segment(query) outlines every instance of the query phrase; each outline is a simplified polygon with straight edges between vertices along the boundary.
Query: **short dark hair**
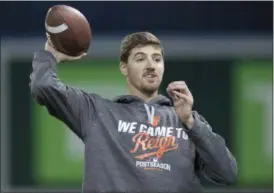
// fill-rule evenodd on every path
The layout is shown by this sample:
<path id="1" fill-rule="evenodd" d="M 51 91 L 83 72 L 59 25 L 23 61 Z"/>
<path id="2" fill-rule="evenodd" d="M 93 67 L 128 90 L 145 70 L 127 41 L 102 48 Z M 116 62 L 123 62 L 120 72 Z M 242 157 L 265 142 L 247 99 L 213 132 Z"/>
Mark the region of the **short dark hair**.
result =
<path id="1" fill-rule="evenodd" d="M 137 32 L 135 33 L 130 34 L 126 36 L 125 36 L 121 43 L 120 50 L 120 61 L 126 63 L 127 63 L 128 59 L 129 56 L 133 48 L 140 46 L 153 45 L 159 47 L 161 50 L 163 55 L 163 48 L 160 41 L 156 36 L 151 33 L 147 32 Z"/>

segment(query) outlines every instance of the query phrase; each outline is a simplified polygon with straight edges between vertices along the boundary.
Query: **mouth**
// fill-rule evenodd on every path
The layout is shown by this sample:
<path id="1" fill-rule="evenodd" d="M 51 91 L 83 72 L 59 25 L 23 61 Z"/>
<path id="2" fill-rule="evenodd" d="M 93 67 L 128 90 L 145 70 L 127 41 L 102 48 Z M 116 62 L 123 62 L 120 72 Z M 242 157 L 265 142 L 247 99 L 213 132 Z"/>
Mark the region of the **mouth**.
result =
<path id="1" fill-rule="evenodd" d="M 154 78 L 158 76 L 154 73 L 147 73 L 143 75 L 145 76 L 143 77 L 148 78 Z"/>
<path id="2" fill-rule="evenodd" d="M 147 82 L 151 84 L 152 83 L 156 83 L 157 81 L 157 75 L 154 73 L 146 73 L 148 74 L 144 74 L 144 78 L 146 81 Z"/>

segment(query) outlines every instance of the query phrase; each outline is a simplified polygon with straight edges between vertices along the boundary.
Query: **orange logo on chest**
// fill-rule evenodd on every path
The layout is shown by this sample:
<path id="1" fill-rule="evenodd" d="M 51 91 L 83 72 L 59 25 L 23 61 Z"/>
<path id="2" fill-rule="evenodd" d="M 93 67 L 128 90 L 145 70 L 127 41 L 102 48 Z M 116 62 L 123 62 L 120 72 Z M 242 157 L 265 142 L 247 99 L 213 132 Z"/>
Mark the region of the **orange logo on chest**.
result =
<path id="1" fill-rule="evenodd" d="M 162 157 L 164 153 L 170 151 L 174 150 L 178 148 L 178 144 L 176 143 L 176 139 L 174 136 L 164 137 L 152 137 L 147 134 L 148 133 L 142 132 L 133 136 L 132 141 L 133 141 L 135 145 L 133 149 L 130 150 L 131 153 L 134 153 L 140 150 L 143 152 L 150 151 L 152 151 L 148 153 L 144 153 L 140 155 L 135 156 L 135 158 L 142 160 L 149 157 L 154 156 L 155 156 L 159 159 Z"/>

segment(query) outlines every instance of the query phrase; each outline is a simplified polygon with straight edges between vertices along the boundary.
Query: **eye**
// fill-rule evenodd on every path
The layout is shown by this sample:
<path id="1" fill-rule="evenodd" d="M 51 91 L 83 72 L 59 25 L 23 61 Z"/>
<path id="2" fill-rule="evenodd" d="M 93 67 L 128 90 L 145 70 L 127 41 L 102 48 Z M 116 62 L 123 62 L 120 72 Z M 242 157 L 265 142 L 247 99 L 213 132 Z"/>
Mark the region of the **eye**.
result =
<path id="1" fill-rule="evenodd" d="M 160 58 L 155 58 L 155 61 L 158 63 L 162 61 L 162 59 Z"/>
<path id="2" fill-rule="evenodd" d="M 144 61 L 144 58 L 137 58 L 136 60 L 137 62 L 141 62 Z"/>

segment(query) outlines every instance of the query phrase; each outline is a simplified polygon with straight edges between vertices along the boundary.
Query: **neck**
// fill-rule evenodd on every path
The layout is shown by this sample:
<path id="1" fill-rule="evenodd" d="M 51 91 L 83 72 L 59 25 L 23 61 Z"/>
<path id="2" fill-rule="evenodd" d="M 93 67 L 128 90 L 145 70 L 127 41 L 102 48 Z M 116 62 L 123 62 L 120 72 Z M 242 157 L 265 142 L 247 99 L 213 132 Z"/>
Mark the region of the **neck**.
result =
<path id="1" fill-rule="evenodd" d="M 128 89 L 130 94 L 134 96 L 136 96 L 142 99 L 146 102 L 150 102 L 153 98 L 157 97 L 158 93 L 158 91 L 157 89 L 154 93 L 150 93 L 152 94 L 142 92 L 133 86 L 132 85 L 128 85 Z"/>

